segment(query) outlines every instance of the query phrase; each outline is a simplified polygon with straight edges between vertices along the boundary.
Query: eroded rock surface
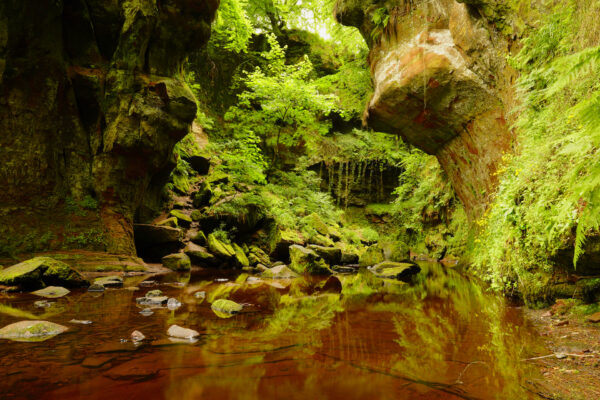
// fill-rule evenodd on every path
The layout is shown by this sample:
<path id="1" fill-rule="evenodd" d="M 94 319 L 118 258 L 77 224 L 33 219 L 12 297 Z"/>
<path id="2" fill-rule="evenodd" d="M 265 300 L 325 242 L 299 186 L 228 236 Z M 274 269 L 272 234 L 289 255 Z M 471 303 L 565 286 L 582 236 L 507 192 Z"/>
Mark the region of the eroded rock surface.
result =
<path id="1" fill-rule="evenodd" d="M 507 98 L 511 88 L 511 73 L 506 64 L 507 41 L 484 16 L 485 1 L 467 5 L 453 0 L 405 1 L 370 0 L 362 2 L 339 0 L 336 17 L 344 24 L 358 27 L 371 47 L 369 58 L 375 88 L 375 92 L 366 109 L 366 123 L 379 130 L 399 134 L 408 142 L 437 157 L 470 215 L 478 217 L 485 208 L 489 196 L 497 183 L 494 174 L 504 152 L 510 150 L 512 138 L 506 119 Z M 374 24 L 372 15 L 383 8 L 387 9 L 389 21 L 385 28 Z"/>
<path id="2" fill-rule="evenodd" d="M 50 0 L 7 0 L 0 3 L 0 165 L 0 184 L 4 189 L 0 194 L 0 254 L 58 247 L 91 249 L 123 254 L 136 254 L 133 239 L 133 219 L 144 198 L 150 195 L 149 186 L 162 187 L 174 166 L 173 147 L 188 131 L 196 112 L 195 96 L 176 76 L 186 55 L 207 43 L 218 0 L 127 0 L 123 1 L 91 0 L 58 1 Z"/>

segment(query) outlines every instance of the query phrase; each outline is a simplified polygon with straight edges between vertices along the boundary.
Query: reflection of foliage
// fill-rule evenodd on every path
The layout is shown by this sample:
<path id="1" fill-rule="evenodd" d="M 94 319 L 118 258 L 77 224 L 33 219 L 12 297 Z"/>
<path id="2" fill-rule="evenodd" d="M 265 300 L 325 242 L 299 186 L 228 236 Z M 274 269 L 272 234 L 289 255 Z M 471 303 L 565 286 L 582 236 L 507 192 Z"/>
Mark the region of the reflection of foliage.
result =
<path id="1" fill-rule="evenodd" d="M 280 300 L 280 304 L 273 315 L 266 322 L 267 325 L 265 331 L 270 334 L 278 334 L 284 332 L 302 332 L 308 334 L 312 331 L 317 331 L 331 326 L 335 313 L 343 311 L 340 301 L 340 296 L 336 294 L 325 294 L 323 295 L 294 298 L 288 295 L 282 296 Z"/>

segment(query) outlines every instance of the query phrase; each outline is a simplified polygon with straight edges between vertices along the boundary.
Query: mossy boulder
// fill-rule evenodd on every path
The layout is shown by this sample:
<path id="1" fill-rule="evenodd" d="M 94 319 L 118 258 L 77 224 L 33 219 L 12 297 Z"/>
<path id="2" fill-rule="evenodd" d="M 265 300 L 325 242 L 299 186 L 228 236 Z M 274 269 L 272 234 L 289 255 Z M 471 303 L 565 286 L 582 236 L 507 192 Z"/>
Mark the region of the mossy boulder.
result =
<path id="1" fill-rule="evenodd" d="M 205 248 L 201 246 L 194 243 L 189 243 L 184 250 L 185 254 L 187 254 L 193 263 L 202 266 L 214 266 L 218 264 L 218 259 Z"/>
<path id="2" fill-rule="evenodd" d="M 192 220 L 192 218 L 183 212 L 183 211 L 175 209 L 177 210 L 171 210 L 170 212 L 170 216 L 173 217 L 177 218 L 177 222 L 183 227 L 187 227 L 191 226 Z"/>
<path id="3" fill-rule="evenodd" d="M 114 276 L 108 276 L 100 277 L 94 280 L 94 284 L 103 286 L 104 287 L 122 287 L 124 282 L 122 277 L 117 275 L 112 275 Z"/>
<path id="4" fill-rule="evenodd" d="M 166 226 L 174 228 L 177 228 L 178 226 L 178 219 L 175 217 L 171 217 L 160 221 L 156 223 L 156 225 L 161 226 Z"/>
<path id="5" fill-rule="evenodd" d="M 162 263 L 165 267 L 175 271 L 182 270 L 190 270 L 191 266 L 191 260 L 186 254 L 182 253 L 177 253 L 169 255 L 162 258 Z"/>
<path id="6" fill-rule="evenodd" d="M 173 253 L 184 247 L 182 240 L 182 233 L 181 229 L 165 226 L 161 226 L 146 224 L 134 224 L 134 230 L 135 242 L 138 254 L 140 256 L 159 259 L 166 255 Z"/>
<path id="7" fill-rule="evenodd" d="M 38 290 L 32 293 L 33 294 L 41 297 L 50 298 L 57 298 L 62 297 L 70 293 L 71 292 L 67 289 L 63 287 L 57 286 L 50 286 L 43 289 Z"/>
<path id="8" fill-rule="evenodd" d="M 211 199 L 213 195 L 213 191 L 211 186 L 209 182 L 205 180 L 205 181 L 201 182 L 198 190 L 193 194 L 192 198 L 193 202 L 193 206 L 196 208 L 201 208 L 201 207 L 209 205 Z"/>
<path id="9" fill-rule="evenodd" d="M 242 305 L 227 299 L 218 299 L 212 303 L 211 308 L 215 314 L 221 318 L 229 318 L 240 312 L 243 308 Z"/>
<path id="10" fill-rule="evenodd" d="M 280 279 L 288 279 L 297 278 L 299 275 L 286 266 L 282 264 L 283 265 L 278 265 L 269 269 L 262 271 L 261 276 L 265 278 Z"/>
<path id="11" fill-rule="evenodd" d="M 248 258 L 251 265 L 256 265 L 261 264 L 267 266 L 271 265 L 271 261 L 268 255 L 260 248 L 256 246 L 250 246 L 248 254 Z"/>
<path id="12" fill-rule="evenodd" d="M 316 234 L 311 237 L 310 236 L 309 243 L 325 247 L 332 247 L 334 246 L 334 242 L 328 237 L 320 234 Z"/>
<path id="13" fill-rule="evenodd" d="M 234 243 L 232 246 L 235 252 L 235 255 L 234 255 L 236 262 L 239 266 L 244 267 L 250 266 L 250 262 L 243 249 L 238 245 Z"/>
<path id="14" fill-rule="evenodd" d="M 63 262 L 55 260 L 49 257 L 35 257 L 35 258 L 22 262 L 0 271 L 0 285 L 13 286 L 18 286 L 24 289 L 37 289 L 52 285 L 56 286 L 77 287 L 89 286 L 89 282 L 77 271 L 72 268 L 67 264 Z"/>
<path id="15" fill-rule="evenodd" d="M 395 279 L 400 280 L 405 282 L 409 282 L 413 276 L 419 273 L 421 269 L 417 264 L 411 263 L 400 263 L 389 261 L 384 261 L 374 266 L 371 270 L 374 274 L 381 278 L 388 279 Z"/>
<path id="16" fill-rule="evenodd" d="M 291 230 L 273 227 L 269 239 L 269 247 L 270 255 L 276 258 L 287 260 L 290 256 L 289 249 L 290 245 L 295 244 L 304 244 L 304 241 L 298 232 Z"/>
<path id="17" fill-rule="evenodd" d="M 325 236 L 329 235 L 330 230 L 328 225 L 324 222 L 318 214 L 314 213 L 313 213 L 305 217 L 306 222 L 312 227 L 320 234 Z"/>
<path id="18" fill-rule="evenodd" d="M 359 264 L 361 267 L 372 266 L 380 263 L 385 261 L 384 253 L 380 246 L 376 245 L 368 246 L 365 251 L 359 256 Z"/>
<path id="19" fill-rule="evenodd" d="M 342 265 L 357 264 L 359 263 L 359 254 L 356 254 L 358 253 L 351 251 L 347 250 L 342 252 L 340 261 Z"/>
<path id="20" fill-rule="evenodd" d="M 199 245 L 203 246 L 207 244 L 207 238 L 203 231 L 198 231 L 197 233 L 192 236 L 190 240 L 194 243 Z"/>
<path id="21" fill-rule="evenodd" d="M 332 272 L 327 264 L 322 257 L 312 250 L 298 245 L 291 245 L 289 249 L 291 261 L 290 268 L 293 271 L 299 274 L 322 275 L 330 275 Z"/>
<path id="22" fill-rule="evenodd" d="M 333 247 L 327 247 L 313 244 L 309 244 L 307 247 L 312 250 L 325 260 L 329 265 L 333 265 L 340 264 L 341 262 L 342 253 L 341 249 Z"/>
<path id="23" fill-rule="evenodd" d="M 222 259 L 229 259 L 235 256 L 235 250 L 231 245 L 219 240 L 213 233 L 209 234 L 207 239 L 208 247 L 211 253 Z"/>
<path id="24" fill-rule="evenodd" d="M 0 339 L 6 339 L 15 341 L 30 342 L 36 342 L 43 341 L 69 330 L 67 327 L 54 323 L 46 321 L 40 321 L 34 320 L 32 321 L 22 321 L 11 324 L 0 329 Z"/>

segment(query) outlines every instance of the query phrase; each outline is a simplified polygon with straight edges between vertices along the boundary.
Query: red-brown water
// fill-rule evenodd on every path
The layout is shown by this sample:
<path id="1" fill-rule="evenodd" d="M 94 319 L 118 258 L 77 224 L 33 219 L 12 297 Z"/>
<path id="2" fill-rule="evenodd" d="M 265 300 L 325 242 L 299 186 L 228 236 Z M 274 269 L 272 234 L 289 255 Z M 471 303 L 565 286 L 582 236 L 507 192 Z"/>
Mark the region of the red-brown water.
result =
<path id="1" fill-rule="evenodd" d="M 0 363 L 2 367 L 0 399 L 69 399 L 319 399 L 519 399 L 536 398 L 531 389 L 540 378 L 535 367 L 522 360 L 544 353 L 540 340 L 526 323 L 520 310 L 507 305 L 502 298 L 487 293 L 475 282 L 435 264 L 424 265 L 423 277 L 414 286 L 400 285 L 374 293 L 351 276 L 342 278 L 344 294 L 313 295 L 298 301 L 303 284 L 293 283 L 291 291 L 266 286 L 233 285 L 214 283 L 214 279 L 226 277 L 235 280 L 236 276 L 222 271 L 198 270 L 189 275 L 170 274 L 158 278 L 158 285 L 133 291 L 126 286 L 139 286 L 142 277 L 128 279 L 124 289 L 112 289 L 100 294 L 78 291 L 61 298 L 50 309 L 36 309 L 33 304 L 38 298 L 29 294 L 13 294 L 0 298 L 0 327 L 27 318 L 43 319 L 69 326 L 69 331 L 43 342 L 29 343 L 0 340 Z M 157 287 L 184 304 L 177 310 L 155 309 L 153 315 L 143 317 L 134 299 Z M 210 308 L 209 297 L 219 292 L 214 298 L 227 297 L 246 304 L 243 312 L 229 319 L 220 319 Z M 173 324 L 195 329 L 203 335 L 197 343 L 177 343 L 167 339 L 166 330 Z M 132 330 L 140 330 L 149 339 L 138 347 L 129 340 Z M 206 290 L 208 299 L 201 302 L 192 295 L 198 290 Z M 71 319 L 94 321 L 90 326 L 70 323 Z"/>

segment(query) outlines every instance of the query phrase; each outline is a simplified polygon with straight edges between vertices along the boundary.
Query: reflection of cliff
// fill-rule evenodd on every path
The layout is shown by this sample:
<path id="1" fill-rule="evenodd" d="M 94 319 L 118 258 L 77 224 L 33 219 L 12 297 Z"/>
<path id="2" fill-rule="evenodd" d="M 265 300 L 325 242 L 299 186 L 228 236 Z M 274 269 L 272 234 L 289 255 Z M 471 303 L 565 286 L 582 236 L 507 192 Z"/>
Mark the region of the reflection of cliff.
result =
<path id="1" fill-rule="evenodd" d="M 0 169 L 0 253 L 40 250 L 50 247 L 81 247 L 134 255 L 132 224 L 133 216 L 150 183 L 158 184 L 170 174 L 173 145 L 187 133 L 196 112 L 195 98 L 178 76 L 184 57 L 207 41 L 218 0 L 169 0 L 158 2 L 147 0 L 108 1 L 104 0 L 73 1 L 27 0 L 7 0 L 0 3 Z"/>
<path id="2" fill-rule="evenodd" d="M 506 124 L 505 98 L 510 90 L 510 74 L 503 57 L 507 50 L 507 42 L 480 14 L 476 8 L 452 0 L 406 1 L 371 0 L 364 2 L 340 0 L 337 7 L 337 18 L 341 23 L 358 27 L 370 44 L 369 60 L 376 91 L 367 107 L 366 122 L 375 129 L 401 134 L 406 141 L 437 157 L 451 180 L 458 195 L 471 216 L 480 215 L 496 183 L 494 174 L 503 153 L 511 149 L 512 137 Z M 378 26 L 373 22 L 375 13 L 387 13 L 387 26 Z"/>

